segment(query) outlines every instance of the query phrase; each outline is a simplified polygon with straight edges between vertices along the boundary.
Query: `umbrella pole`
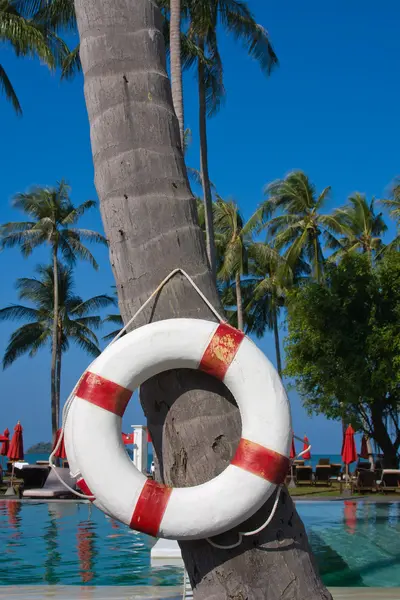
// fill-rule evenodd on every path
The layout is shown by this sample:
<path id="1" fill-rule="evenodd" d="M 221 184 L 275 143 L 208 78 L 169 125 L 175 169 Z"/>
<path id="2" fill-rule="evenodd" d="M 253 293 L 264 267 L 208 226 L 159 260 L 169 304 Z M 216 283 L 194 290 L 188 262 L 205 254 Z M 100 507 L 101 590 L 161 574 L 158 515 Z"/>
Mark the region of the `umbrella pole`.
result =
<path id="1" fill-rule="evenodd" d="M 291 478 L 288 487 L 291 488 L 295 488 L 296 486 L 294 478 L 293 461 L 291 464 Z"/>

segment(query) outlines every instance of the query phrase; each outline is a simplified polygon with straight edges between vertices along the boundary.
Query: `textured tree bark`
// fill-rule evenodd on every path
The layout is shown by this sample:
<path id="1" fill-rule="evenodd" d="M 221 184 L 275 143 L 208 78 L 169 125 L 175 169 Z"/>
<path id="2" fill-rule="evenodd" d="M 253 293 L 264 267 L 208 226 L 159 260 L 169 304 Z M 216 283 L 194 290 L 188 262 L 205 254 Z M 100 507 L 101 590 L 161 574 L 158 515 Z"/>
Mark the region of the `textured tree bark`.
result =
<path id="1" fill-rule="evenodd" d="M 201 179 L 202 177 L 203 196 L 205 212 L 206 246 L 207 254 L 214 281 L 216 281 L 216 258 L 214 229 L 212 199 L 211 188 L 208 167 L 207 117 L 207 116 L 204 66 L 201 60 L 198 60 L 198 80 L 199 102 L 199 125 L 200 147 Z M 204 52 L 204 41 L 200 39 L 198 43 L 200 49 Z"/>
<path id="2" fill-rule="evenodd" d="M 54 292 L 53 326 L 52 339 L 51 371 L 51 409 L 52 431 L 53 437 L 58 429 L 57 402 L 57 357 L 58 335 L 59 298 L 58 287 L 58 272 L 57 251 L 57 247 L 53 246 L 53 262 Z"/>
<path id="3" fill-rule="evenodd" d="M 179 124 L 181 148 L 184 149 L 184 109 L 182 83 L 181 50 L 180 38 L 181 22 L 181 0 L 171 0 L 170 5 L 170 53 L 171 75 L 171 82 L 173 105 Z"/>
<path id="4" fill-rule="evenodd" d="M 160 14 L 153 0 L 74 0 L 81 40 L 81 57 L 85 78 L 85 92 L 90 122 L 96 182 L 105 230 L 109 241 L 111 262 L 116 279 L 122 316 L 126 322 L 166 275 L 175 267 L 184 267 L 215 306 L 220 305 L 215 284 L 208 267 L 202 232 L 197 223 L 196 204 L 189 190 L 179 139 L 178 123 L 172 108 L 171 90 L 165 69 L 165 54 Z M 183 486 L 201 483 L 213 477 L 227 466 L 240 437 L 240 417 L 236 406 L 223 384 L 197 371 L 178 370 L 164 373 L 143 385 L 140 394 L 158 459 L 161 477 L 166 483 Z M 288 495 L 285 491 L 271 527 L 233 551 L 215 550 L 205 540 L 180 544 L 197 600 L 230 599 L 311 600 L 331 599 L 316 573 L 305 532 Z M 141 315 L 140 323 L 171 317 L 214 318 L 185 280 L 178 276 L 162 290 L 151 309 Z M 267 503 L 252 520 L 262 522 L 269 513 L 272 503 Z M 230 540 L 234 532 L 222 537 Z"/>

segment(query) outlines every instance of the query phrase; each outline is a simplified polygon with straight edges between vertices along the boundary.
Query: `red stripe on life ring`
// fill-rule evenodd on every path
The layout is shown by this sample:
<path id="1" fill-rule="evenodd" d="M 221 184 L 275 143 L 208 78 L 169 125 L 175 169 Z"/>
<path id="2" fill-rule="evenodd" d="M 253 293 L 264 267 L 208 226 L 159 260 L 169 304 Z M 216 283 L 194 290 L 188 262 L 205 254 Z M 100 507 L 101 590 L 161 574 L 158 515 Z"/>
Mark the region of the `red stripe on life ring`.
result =
<path id="1" fill-rule="evenodd" d="M 110 412 L 122 417 L 125 411 L 127 405 L 132 395 L 131 391 L 119 385 L 96 374 L 87 371 L 83 376 L 80 382 L 75 393 L 76 396 Z"/>
<path id="2" fill-rule="evenodd" d="M 94 498 L 92 493 L 84 479 L 82 478 L 83 479 L 79 479 L 76 484 L 79 489 L 80 489 L 82 493 L 88 496 L 92 496 L 93 497 L 89 500 L 92 502 L 94 501 Z"/>
<path id="3" fill-rule="evenodd" d="M 290 466 L 290 462 L 288 458 L 274 451 L 264 447 L 258 444 L 242 438 L 240 441 L 234 457 L 231 464 L 241 468 L 267 480 L 277 485 L 283 483 Z"/>
<path id="4" fill-rule="evenodd" d="M 152 480 L 147 480 L 138 499 L 130 524 L 130 528 L 147 534 L 156 537 L 158 533 L 161 522 L 168 504 L 169 499 L 172 492 L 172 488 L 166 486 L 158 483 Z"/>
<path id="5" fill-rule="evenodd" d="M 244 333 L 236 329 L 225 323 L 221 323 L 216 330 L 208 346 L 205 351 L 200 364 L 199 369 L 221 380 L 223 380 L 227 371 L 235 356 L 244 337 Z"/>

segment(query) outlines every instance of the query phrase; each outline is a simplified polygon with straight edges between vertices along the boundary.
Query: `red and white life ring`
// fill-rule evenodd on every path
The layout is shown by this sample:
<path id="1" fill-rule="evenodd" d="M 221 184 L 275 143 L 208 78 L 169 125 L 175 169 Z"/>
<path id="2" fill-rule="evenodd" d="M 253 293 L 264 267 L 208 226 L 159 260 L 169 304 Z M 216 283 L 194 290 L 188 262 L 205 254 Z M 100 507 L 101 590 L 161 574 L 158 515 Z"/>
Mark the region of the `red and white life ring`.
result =
<path id="1" fill-rule="evenodd" d="M 79 468 L 81 489 L 95 497 L 95 505 L 134 529 L 154 536 L 175 539 L 200 539 L 220 534 L 243 522 L 258 510 L 284 480 L 288 470 L 292 428 L 288 399 L 277 372 L 257 346 L 241 332 L 228 325 L 193 319 L 173 319 L 145 325 L 126 335 L 107 348 L 83 376 L 75 392 L 75 398 L 67 418 L 65 433 L 66 451 Z M 242 436 L 232 462 L 220 475 L 201 485 L 185 488 L 172 488 L 149 480 L 135 468 L 124 448 L 121 437 L 121 420 L 133 391 L 152 376 L 173 368 L 200 369 L 222 380 L 236 399 L 242 418 Z"/>

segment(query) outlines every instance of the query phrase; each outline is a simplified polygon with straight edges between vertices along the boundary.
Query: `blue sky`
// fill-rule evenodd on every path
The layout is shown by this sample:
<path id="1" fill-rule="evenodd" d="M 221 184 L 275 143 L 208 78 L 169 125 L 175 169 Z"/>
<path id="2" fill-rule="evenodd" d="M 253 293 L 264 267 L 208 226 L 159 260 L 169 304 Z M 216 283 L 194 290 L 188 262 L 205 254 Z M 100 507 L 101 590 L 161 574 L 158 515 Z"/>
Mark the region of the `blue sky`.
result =
<path id="1" fill-rule="evenodd" d="M 326 209 L 343 204 L 350 193 L 357 190 L 381 198 L 394 176 L 400 174 L 398 143 L 400 137 L 399 103 L 400 89 L 399 77 L 400 41 L 398 34 L 400 6 L 397 0 L 376 3 L 371 0 L 286 2 L 253 0 L 249 3 L 258 20 L 268 29 L 280 62 L 280 68 L 267 80 L 238 43 L 221 33 L 221 49 L 225 70 L 226 102 L 218 115 L 209 121 L 209 146 L 210 174 L 221 196 L 234 198 L 248 217 L 261 200 L 263 185 L 295 168 L 306 171 L 319 189 L 331 184 L 333 192 Z M 34 184 L 53 184 L 62 177 L 70 181 L 74 203 L 96 197 L 87 118 L 81 77 L 70 83 L 63 83 L 38 62 L 18 59 L 2 47 L 2 61 L 18 93 L 24 112 L 23 118 L 16 118 L 10 105 L 0 96 L 2 117 L 0 222 L 20 218 L 10 207 L 10 197 Z M 24 427 L 26 444 L 50 439 L 49 396 L 49 351 L 43 351 L 33 360 L 22 358 L 0 375 L 0 429 L 13 426 L 20 418 Z M 297 396 L 293 393 L 291 397 L 295 430 L 300 436 L 307 432 L 316 452 L 334 452 L 340 449 L 340 427 L 321 418 L 308 419 Z M 48 260 L 48 251 L 40 250 L 29 260 L 23 260 L 15 249 L 0 254 L 0 307 L 17 301 L 14 284 L 17 277 L 31 276 L 35 265 Z M 106 250 L 94 248 L 101 269 L 96 274 L 88 265 L 80 265 L 76 273 L 77 290 L 82 297 L 109 292 L 113 281 Z M 188 165 L 199 167 L 196 84 L 193 73 L 186 73 L 185 82 L 186 125 L 192 129 L 193 141 L 188 153 Z M 64 359 L 62 394 L 65 398 L 88 363 L 88 357 L 73 348 Z M 2 354 L 15 324 L 0 322 L 0 350 Z M 143 420 L 140 408 L 133 403 L 124 426 Z M 85 226 L 101 230 L 99 212 L 95 211 L 82 222 Z M 274 362 L 272 336 L 268 335 L 259 345 Z"/>

